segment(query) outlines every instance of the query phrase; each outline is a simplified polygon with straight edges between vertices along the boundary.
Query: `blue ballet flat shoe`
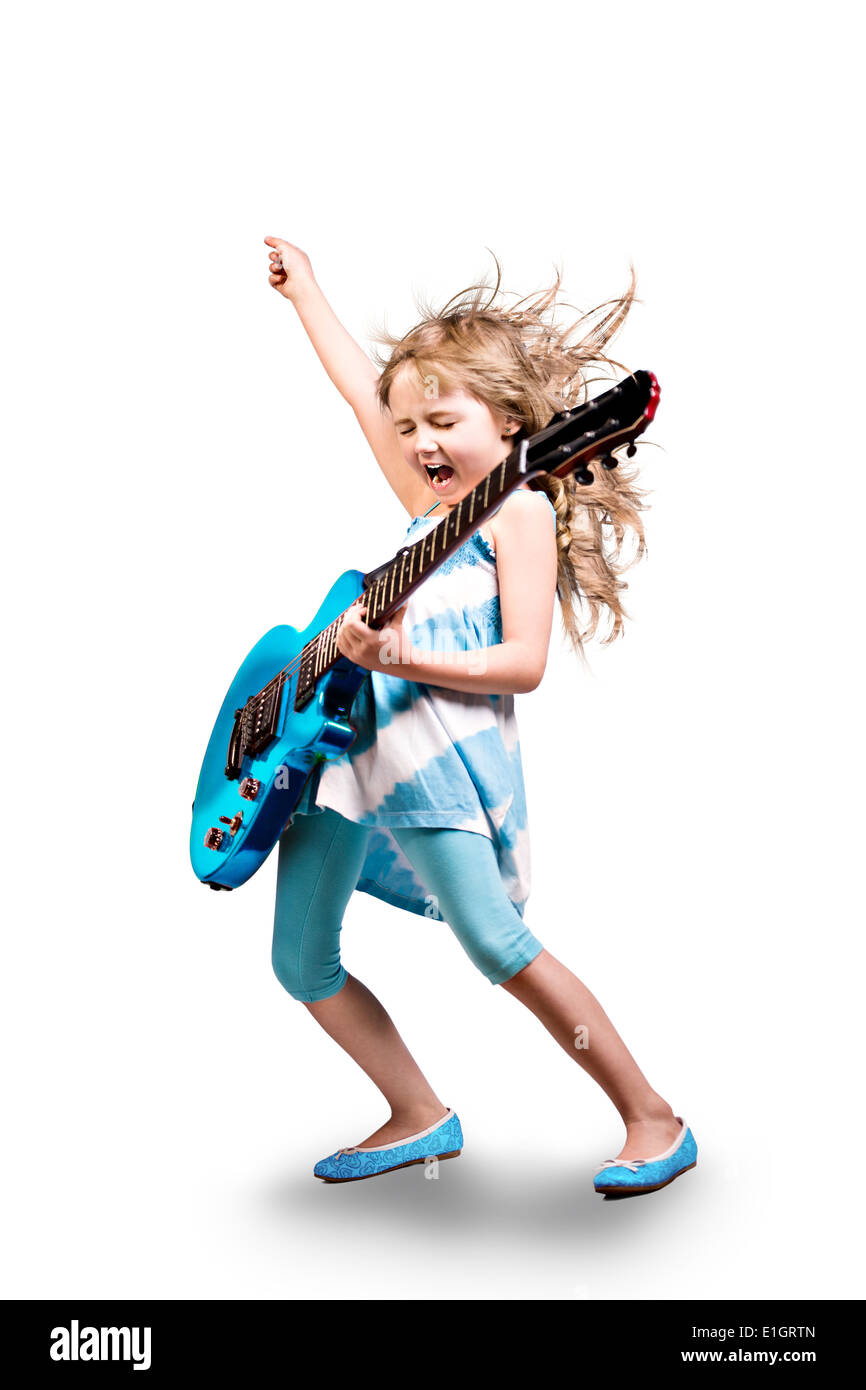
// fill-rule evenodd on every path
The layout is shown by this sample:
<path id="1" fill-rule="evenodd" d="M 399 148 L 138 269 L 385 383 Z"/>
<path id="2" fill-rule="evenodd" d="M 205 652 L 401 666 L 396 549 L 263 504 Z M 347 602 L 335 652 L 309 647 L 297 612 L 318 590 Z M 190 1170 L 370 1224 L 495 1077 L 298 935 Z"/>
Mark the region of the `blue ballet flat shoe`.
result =
<path id="1" fill-rule="evenodd" d="M 662 1153 L 648 1159 L 606 1159 L 594 1177 L 595 1190 L 604 1195 L 624 1195 L 651 1192 L 667 1185 L 682 1173 L 696 1166 L 697 1146 L 691 1131 L 681 1117 L 675 1117 L 682 1130 L 670 1147 Z"/>
<path id="2" fill-rule="evenodd" d="M 447 1115 L 425 1130 L 393 1143 L 373 1148 L 350 1147 L 341 1149 L 316 1163 L 313 1170 L 314 1175 L 328 1182 L 340 1182 L 357 1180 L 374 1176 L 434 1158 L 445 1159 L 459 1155 L 463 1145 L 463 1136 L 459 1118 L 453 1109 L 449 1108 Z"/>

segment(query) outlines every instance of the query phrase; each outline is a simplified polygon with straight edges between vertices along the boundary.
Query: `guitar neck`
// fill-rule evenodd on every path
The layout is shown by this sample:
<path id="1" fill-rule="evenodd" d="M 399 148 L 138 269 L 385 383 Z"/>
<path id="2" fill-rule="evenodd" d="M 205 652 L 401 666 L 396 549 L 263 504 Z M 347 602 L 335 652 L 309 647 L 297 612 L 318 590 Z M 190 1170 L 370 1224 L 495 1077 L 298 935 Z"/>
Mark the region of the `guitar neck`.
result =
<path id="1" fill-rule="evenodd" d="M 418 586 L 473 534 L 487 517 L 498 507 L 505 496 L 526 479 L 522 466 L 527 443 L 525 439 L 441 521 L 419 540 L 400 550 L 391 561 L 364 576 L 365 601 L 367 605 L 366 623 L 375 629 L 384 626 Z"/>

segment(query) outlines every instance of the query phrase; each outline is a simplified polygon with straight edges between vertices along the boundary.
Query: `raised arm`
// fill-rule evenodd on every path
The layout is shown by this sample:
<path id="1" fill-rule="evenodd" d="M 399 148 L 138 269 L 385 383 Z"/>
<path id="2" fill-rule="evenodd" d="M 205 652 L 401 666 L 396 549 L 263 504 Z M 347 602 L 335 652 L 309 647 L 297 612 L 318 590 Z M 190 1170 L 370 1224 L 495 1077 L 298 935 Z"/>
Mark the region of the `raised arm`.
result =
<path id="1" fill-rule="evenodd" d="M 352 408 L 376 459 L 389 484 L 411 517 L 429 507 L 429 493 L 408 468 L 399 447 L 393 425 L 387 413 L 382 411 L 376 396 L 377 370 L 364 351 L 340 322 L 318 285 L 308 257 L 303 251 L 280 238 L 266 237 L 265 242 L 271 249 L 269 282 L 281 295 L 292 303 L 323 366 L 339 392 Z"/>

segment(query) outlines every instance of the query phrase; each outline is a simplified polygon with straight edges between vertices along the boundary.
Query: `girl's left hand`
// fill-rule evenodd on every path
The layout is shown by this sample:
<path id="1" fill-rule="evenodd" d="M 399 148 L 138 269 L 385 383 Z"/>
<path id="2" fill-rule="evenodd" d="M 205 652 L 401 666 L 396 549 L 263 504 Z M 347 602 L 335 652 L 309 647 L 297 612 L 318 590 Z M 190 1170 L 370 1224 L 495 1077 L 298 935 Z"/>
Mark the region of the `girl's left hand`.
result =
<path id="1" fill-rule="evenodd" d="M 402 628 L 406 610 L 405 604 L 393 615 L 388 626 L 379 630 L 372 629 L 362 620 L 368 610 L 362 594 L 351 606 L 342 617 L 336 640 L 339 651 L 354 663 L 366 669 L 393 675 L 395 665 L 408 663 L 409 638 Z"/>

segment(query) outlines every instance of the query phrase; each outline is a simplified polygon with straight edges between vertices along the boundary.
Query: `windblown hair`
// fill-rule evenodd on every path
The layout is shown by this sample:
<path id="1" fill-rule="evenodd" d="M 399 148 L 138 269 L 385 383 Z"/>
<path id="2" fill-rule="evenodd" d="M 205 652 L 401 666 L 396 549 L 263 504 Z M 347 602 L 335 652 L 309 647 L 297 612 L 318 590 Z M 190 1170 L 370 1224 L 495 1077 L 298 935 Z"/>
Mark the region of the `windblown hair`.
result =
<path id="1" fill-rule="evenodd" d="M 587 372 L 600 364 L 632 373 L 603 351 L 621 327 L 634 300 L 636 284 L 633 265 L 629 287 L 619 299 L 610 300 L 581 315 L 569 328 L 559 328 L 552 318 L 562 277 L 558 269 L 551 289 L 520 299 L 510 308 L 495 303 L 501 282 L 501 267 L 496 256 L 497 281 L 485 302 L 486 282 L 469 286 L 437 309 L 415 297 L 422 320 L 400 339 L 381 329 L 374 338 L 390 355 L 373 354 L 381 371 L 376 393 L 381 407 L 388 408 L 392 383 L 408 361 L 423 383 L 435 375 L 440 391 L 461 390 L 518 421 L 529 436 L 544 428 L 555 414 L 588 401 L 588 386 L 599 380 L 614 384 L 610 377 L 588 377 Z M 548 473 L 530 481 L 530 487 L 545 491 L 556 511 L 557 585 L 563 628 L 576 654 L 585 661 L 584 644 L 597 635 L 603 612 L 610 617 L 609 633 L 598 639 L 606 645 L 622 634 L 627 615 L 619 595 L 628 587 L 621 575 L 648 551 L 640 515 L 647 491 L 637 487 L 637 469 L 618 457 L 618 466 L 608 472 L 597 458 L 591 465 L 594 483 L 581 486 L 570 473 L 564 480 Z M 637 542 L 630 559 L 623 556 L 628 532 Z M 577 343 L 567 342 L 580 329 Z"/>

